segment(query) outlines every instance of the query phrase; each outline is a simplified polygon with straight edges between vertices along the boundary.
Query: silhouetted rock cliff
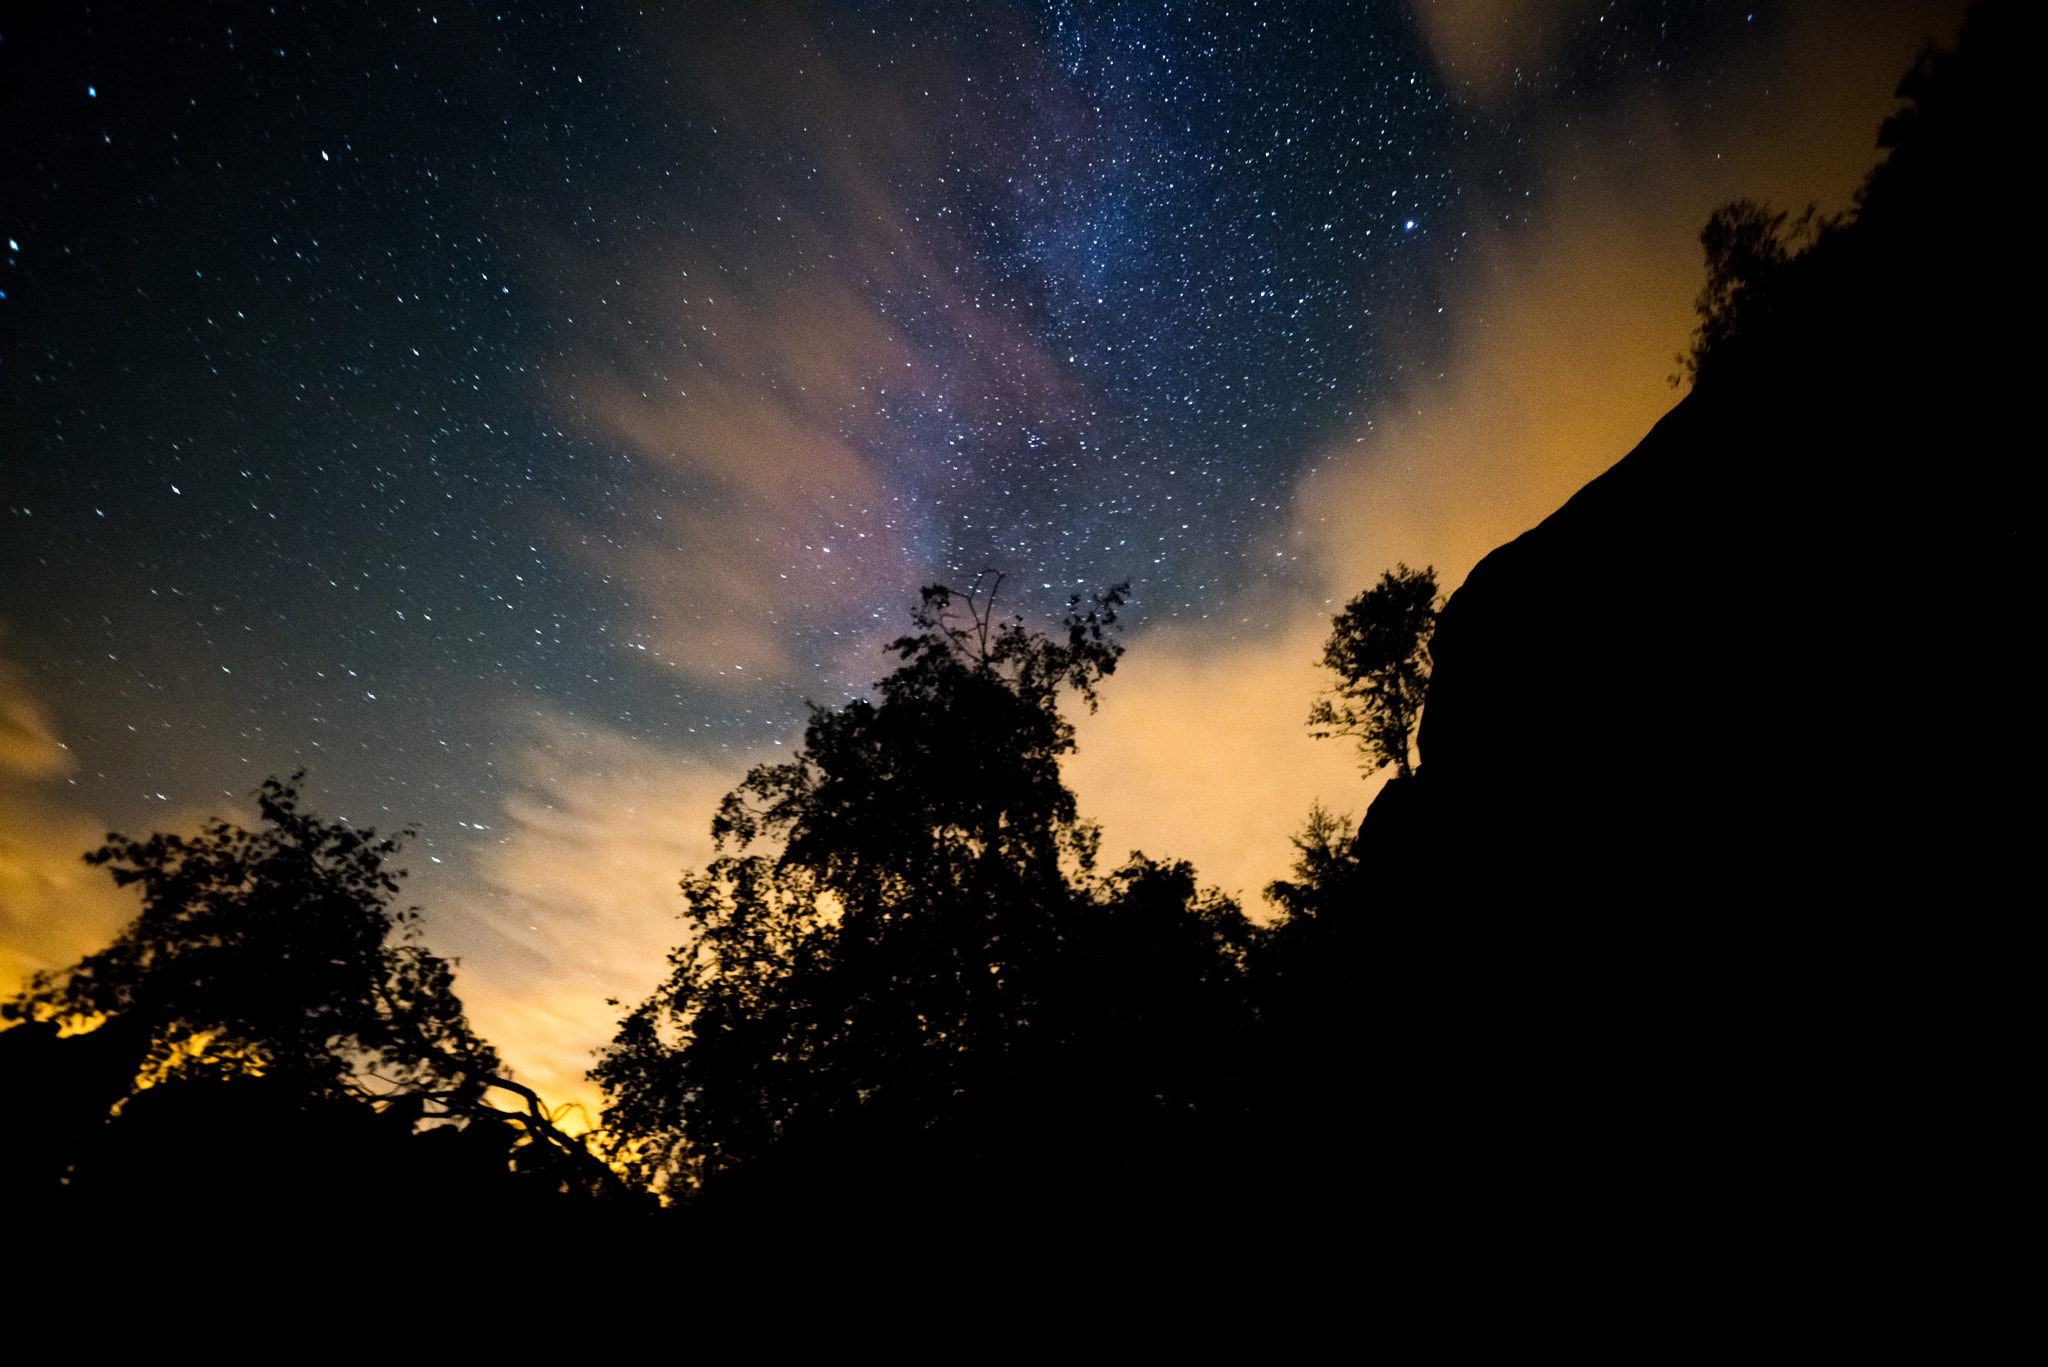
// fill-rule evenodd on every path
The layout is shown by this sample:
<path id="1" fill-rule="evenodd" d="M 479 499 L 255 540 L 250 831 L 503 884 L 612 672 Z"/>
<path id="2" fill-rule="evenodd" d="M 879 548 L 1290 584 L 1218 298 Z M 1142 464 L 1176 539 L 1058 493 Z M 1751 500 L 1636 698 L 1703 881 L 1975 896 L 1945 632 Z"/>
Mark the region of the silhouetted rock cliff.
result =
<path id="1" fill-rule="evenodd" d="M 1872 179 L 1855 222 L 1826 234 L 1787 272 L 1766 330 L 1748 337 L 1625 458 L 1535 529 L 1484 558 L 1445 610 L 1418 748 L 1444 816 L 1529 858 L 1574 867 L 1605 896 L 1716 896 L 1793 876 L 1839 889 L 1847 861 L 1888 864 L 1877 885 L 1892 886 L 1900 860 L 1942 856 L 1962 794 L 1951 781 L 2013 744 L 2022 511 L 2033 501 L 2024 345 L 2011 324 L 2036 294 L 2024 211 L 2020 57 L 2009 9 L 1978 9 L 1960 51 L 1925 63 L 1901 87 L 1914 103 L 1885 129 L 1899 144 Z"/>
<path id="2" fill-rule="evenodd" d="M 1439 834 L 1476 857 L 1443 876 L 1489 878 L 1500 856 L 1553 869 L 1580 892 L 1612 898 L 1711 896 L 1865 883 L 1895 890 L 1899 864 L 1946 860 L 1962 806 L 1974 821 L 1996 821 L 2006 804 L 1955 780 L 1994 770 L 2019 747 L 2018 644 L 2024 563 L 2021 522 L 2033 500 L 2024 345 L 2010 324 L 2035 296 L 2023 210 L 2019 44 L 2007 9 L 1979 7 L 1960 51 L 1924 62 L 1901 88 L 1914 102 L 1885 132 L 1899 144 L 1871 181 L 1855 221 L 1827 233 L 1786 272 L 1766 328 L 1740 339 L 1636 449 L 1537 527 L 1483 559 L 1443 613 L 1419 750 Z"/>
<path id="3" fill-rule="evenodd" d="M 1842 1236 L 1877 1220 L 1873 1183 L 1897 1192 L 1934 1115 L 1963 1134 L 1991 1127 L 1995 1041 L 2010 1028 L 1999 960 L 2016 949 L 2005 887 L 2018 867 L 2020 799 L 2009 778 L 2031 768 L 2035 747 L 2020 684 L 2033 448 L 2013 315 L 2034 310 L 2019 65 L 2030 54 L 2013 7 L 1978 6 L 1958 51 L 1924 60 L 1900 90 L 1913 104 L 1884 129 L 1891 158 L 1871 179 L 1854 222 L 1828 230 L 1775 281 L 1767 321 L 1725 345 L 1688 396 L 1627 456 L 1540 525 L 1483 559 L 1441 615 L 1416 777 L 1389 785 L 1360 831 L 1361 865 L 1398 846 L 1420 870 L 1409 889 L 1428 914 L 1380 939 L 1405 967 L 1386 976 L 1399 1010 L 1437 1022 L 1415 1072 L 1439 1100 L 1423 1145 L 1438 1164 L 1460 1154 L 1480 1203 L 1602 1220 L 1815 1222 Z"/>

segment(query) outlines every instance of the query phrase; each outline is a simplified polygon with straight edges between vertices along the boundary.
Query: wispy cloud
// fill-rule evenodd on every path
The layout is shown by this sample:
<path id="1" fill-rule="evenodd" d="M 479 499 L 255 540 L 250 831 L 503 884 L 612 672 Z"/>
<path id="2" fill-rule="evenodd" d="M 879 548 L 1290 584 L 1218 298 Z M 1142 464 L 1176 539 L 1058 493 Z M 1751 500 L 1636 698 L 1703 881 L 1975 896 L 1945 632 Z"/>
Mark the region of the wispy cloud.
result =
<path id="1" fill-rule="evenodd" d="M 1304 725 L 1311 700 L 1329 681 L 1317 666 L 1329 619 L 1305 612 L 1275 632 L 1228 643 L 1170 631 L 1147 632 L 1135 640 L 1115 676 L 1103 685 L 1099 712 L 1076 717 L 1078 750 L 1062 767 L 1085 816 L 1102 824 L 1104 865 L 1114 867 L 1132 851 L 1192 861 L 1202 880 L 1240 898 L 1249 913 L 1262 915 L 1261 888 L 1288 872 L 1294 853 L 1289 841 L 1315 802 L 1359 817 L 1384 778 L 1365 784 L 1348 741 L 1313 741 Z"/>
<path id="2" fill-rule="evenodd" d="M 17 990 L 33 972 L 59 969 L 104 946 L 140 908 L 135 893 L 116 889 L 104 871 L 85 865 L 81 854 L 100 845 L 107 832 L 106 821 L 69 795 L 66 776 L 75 764 L 24 670 L 0 656 L 0 995 Z"/>
<path id="3" fill-rule="evenodd" d="M 515 790 L 474 873 L 436 898 L 430 929 L 435 949 L 464 959 L 457 983 L 472 1020 L 522 1078 L 555 1103 L 578 1103 L 594 1121 L 599 1109 L 597 1092 L 583 1077 L 624 1013 L 606 999 L 637 1005 L 665 974 L 665 955 L 685 938 L 679 880 L 683 869 L 704 867 L 712 853 L 708 831 L 711 814 L 751 761 L 743 755 L 723 764 L 669 754 L 608 729 L 548 715 L 530 723 Z"/>
<path id="4" fill-rule="evenodd" d="M 866 678 L 864 624 L 895 625 L 914 585 L 953 573 L 956 553 L 978 569 L 986 534 L 973 510 L 997 501 L 1005 483 L 1050 481 L 1090 397 L 1064 356 L 1055 356 L 957 223 L 940 211 L 962 128 L 935 118 L 926 88 L 961 78 L 930 57 L 856 72 L 849 51 L 828 52 L 792 13 L 771 9 L 727 25 L 707 21 L 678 47 L 679 122 L 705 141 L 692 153 L 729 182 L 729 193 L 690 222 L 648 228 L 625 255 L 551 243 L 577 327 L 545 384 L 557 410 L 630 459 L 616 516 L 566 537 L 589 568 L 624 585 L 641 612 L 654 653 L 690 678 L 715 685 L 758 674 L 811 679 L 820 666 Z M 979 432 L 977 444 L 961 450 L 961 432 Z"/>

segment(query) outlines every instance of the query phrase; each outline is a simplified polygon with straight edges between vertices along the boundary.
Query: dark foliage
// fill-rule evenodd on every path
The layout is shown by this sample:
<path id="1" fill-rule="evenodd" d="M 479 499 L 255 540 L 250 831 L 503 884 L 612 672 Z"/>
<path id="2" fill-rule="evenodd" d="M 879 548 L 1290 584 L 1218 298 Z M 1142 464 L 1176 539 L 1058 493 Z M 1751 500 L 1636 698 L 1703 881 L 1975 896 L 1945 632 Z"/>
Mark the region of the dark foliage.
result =
<path id="1" fill-rule="evenodd" d="M 1788 307 L 1792 275 L 1804 251 L 1824 233 L 1839 228 L 1839 222 L 1817 219 L 1814 205 L 1795 217 L 1746 199 L 1729 204 L 1714 213 L 1700 235 L 1706 262 L 1706 279 L 1695 306 L 1700 319 L 1690 351 L 1679 356 L 1681 374 L 1670 377 L 1674 387 L 1686 380 L 1696 385 L 1717 376 L 1745 341 L 1771 334 L 1774 315 Z"/>
<path id="2" fill-rule="evenodd" d="M 1402 777 L 1411 773 L 1410 750 L 1426 695 L 1431 666 L 1430 644 L 1440 603 L 1433 566 L 1413 572 L 1403 564 L 1384 574 L 1380 583 L 1353 599 L 1336 618 L 1322 660 L 1340 679 L 1330 696 L 1315 702 L 1308 721 L 1317 739 L 1344 734 L 1356 738 L 1369 774 L 1391 764 Z"/>
<path id="3" fill-rule="evenodd" d="M 55 1114 L 17 1174 L 35 1188 L 61 1182 L 122 1186 L 175 1150 L 189 1179 L 203 1149 L 220 1171 L 247 1170 L 265 1129 L 296 1135 L 293 1163 L 317 1151 L 339 1173 L 426 1126 L 429 1152 L 489 1153 L 486 1171 L 523 1174 L 529 1186 L 594 1194 L 615 1184 L 582 1143 L 559 1130 L 535 1093 L 503 1076 L 496 1054 L 469 1026 L 453 989 L 451 966 L 417 942 L 417 910 L 391 907 L 401 875 L 385 867 L 399 843 L 303 812 L 294 789 L 272 778 L 255 794 L 265 825 L 253 832 L 219 820 L 193 838 L 159 833 L 142 842 L 115 835 L 85 858 L 143 893 L 143 911 L 110 946 L 65 971 L 39 974 L 0 1013 L 20 1024 L 0 1035 L 0 1062 L 11 1083 L 52 1098 Z M 494 1089 L 518 1098 L 522 1109 L 503 1112 L 485 1100 Z M 344 1138 L 349 1134 L 379 1136 L 368 1150 Z"/>
<path id="4" fill-rule="evenodd" d="M 1091 701 L 1121 652 L 1108 638 L 1122 589 L 1069 616 L 1063 638 L 1036 635 L 971 594 L 927 588 L 913 633 L 890 647 L 905 663 L 878 685 L 881 700 L 813 711 L 803 750 L 788 763 L 756 769 L 723 803 L 712 828 L 721 856 L 702 874 L 684 878 L 691 935 L 663 988 L 630 1015 L 594 1073 L 608 1093 L 607 1125 L 636 1171 L 678 1196 L 754 1166 L 796 1183 L 790 1164 L 831 1165 L 901 1163 L 1002 1184 L 1014 1195 L 1032 1184 L 1013 1164 L 1045 1172 L 1074 1159 L 1072 1125 L 1118 1134 L 1166 1123 L 1215 1091 L 1241 993 L 1236 979 L 1252 928 L 1229 901 L 1197 890 L 1191 869 L 1138 859 L 1105 878 L 1093 875 L 1097 835 L 1078 815 L 1057 767 L 1074 738 L 1057 705 L 1064 687 Z"/>
<path id="5" fill-rule="evenodd" d="M 117 884 L 141 886 L 144 911 L 112 944 L 68 970 L 38 975 L 24 992 L 0 1008 L 8 1019 L 54 1020 L 74 1030 L 111 1017 L 132 1022 L 147 1031 L 147 1049 L 137 1071 L 144 1081 L 260 1074 L 283 1078 L 310 1097 L 365 1099 L 420 1092 L 466 1106 L 498 1067 L 494 1053 L 470 1031 L 454 993 L 449 965 L 416 943 L 416 909 L 394 910 L 388 904 L 399 883 L 384 864 L 399 844 L 300 812 L 294 791 L 272 778 L 256 794 L 266 828 L 255 833 L 218 821 L 196 838 L 157 834 L 142 842 L 115 835 L 86 861 L 108 867 Z"/>
<path id="6" fill-rule="evenodd" d="M 1325 908 L 1330 891 L 1348 882 L 1355 871 L 1354 824 L 1347 816 L 1332 814 L 1317 803 L 1312 806 L 1303 830 L 1291 839 L 1297 851 L 1293 880 L 1275 880 L 1264 889 L 1265 899 L 1280 908 L 1288 922 L 1314 919 Z"/>

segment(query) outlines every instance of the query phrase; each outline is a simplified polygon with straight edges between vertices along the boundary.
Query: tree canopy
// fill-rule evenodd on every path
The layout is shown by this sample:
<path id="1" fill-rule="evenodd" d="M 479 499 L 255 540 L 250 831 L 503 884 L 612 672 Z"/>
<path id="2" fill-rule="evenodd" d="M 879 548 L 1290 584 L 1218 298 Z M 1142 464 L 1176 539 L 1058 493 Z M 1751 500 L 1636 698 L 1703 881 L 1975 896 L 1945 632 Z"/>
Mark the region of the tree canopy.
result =
<path id="1" fill-rule="evenodd" d="M 1308 723 L 1317 739 L 1340 735 L 1355 737 L 1369 774 L 1391 764 L 1404 777 L 1411 773 L 1410 750 L 1425 699 L 1431 668 L 1429 645 L 1441 604 L 1433 566 L 1414 572 L 1402 564 L 1384 574 L 1379 584 L 1356 596 L 1334 620 L 1321 662 L 1338 676 L 1338 684 L 1312 707 Z"/>
<path id="2" fill-rule="evenodd" d="M 1135 1042 L 1229 978 L 1251 930 L 1233 903 L 1196 889 L 1192 869 L 1138 858 L 1106 879 L 1093 876 L 1098 840 L 1061 780 L 1058 760 L 1075 745 L 1058 699 L 1069 688 L 1091 704 L 1122 650 L 1109 637 L 1124 588 L 1071 608 L 1062 633 L 1049 637 L 996 617 L 991 595 L 927 587 L 913 632 L 889 646 L 902 663 L 868 700 L 812 711 L 803 749 L 787 763 L 757 768 L 723 801 L 712 827 L 719 858 L 683 880 L 690 940 L 673 954 L 670 978 L 629 1016 L 593 1074 L 607 1092 L 606 1125 L 640 1174 L 677 1192 L 783 1147 L 862 1130 L 918 1134 L 1054 1085 L 1069 1093 L 1100 1080 L 1119 1049 L 1128 1067 L 1115 1086 L 1146 1087 L 1160 1104 L 1183 1091 L 1161 1080 L 1170 1041 Z M 1147 973 L 1133 973 L 1139 953 L 1154 959 Z"/>
<path id="3" fill-rule="evenodd" d="M 602 1179 L 583 1144 L 560 1131 L 536 1094 L 505 1076 L 495 1051 L 471 1029 L 453 986 L 453 966 L 418 943 L 418 909 L 392 906 L 403 873 L 386 867 L 400 842 L 304 811 L 293 787 L 272 777 L 255 794 L 264 825 L 255 832 L 218 819 L 196 837 L 159 833 L 139 842 L 116 834 L 85 858 L 142 892 L 142 912 L 109 946 L 65 970 L 37 974 L 22 992 L 0 1005 L 0 1018 L 20 1022 L 8 1049 L 25 1050 L 30 1037 L 85 1031 L 109 1081 L 96 1112 L 165 1084 L 262 1079 L 267 1095 L 294 1106 L 355 1102 L 405 1118 L 517 1126 L 525 1165 L 551 1167 L 579 1185 Z M 521 1098 L 521 1111 L 501 1111 L 484 1100 L 494 1088 Z"/>
<path id="4" fill-rule="evenodd" d="M 1787 295 L 1792 274 L 1807 250 L 1825 233 L 1840 227 L 1839 221 L 1820 218 L 1813 204 L 1796 216 L 1752 200 L 1737 200 L 1720 207 L 1699 234 L 1705 257 L 1705 280 L 1694 306 L 1699 319 L 1689 351 L 1678 356 L 1680 372 L 1670 377 L 1674 387 L 1685 381 L 1695 385 L 1718 374 L 1746 344 L 1771 333 L 1773 318 L 1790 307 Z"/>

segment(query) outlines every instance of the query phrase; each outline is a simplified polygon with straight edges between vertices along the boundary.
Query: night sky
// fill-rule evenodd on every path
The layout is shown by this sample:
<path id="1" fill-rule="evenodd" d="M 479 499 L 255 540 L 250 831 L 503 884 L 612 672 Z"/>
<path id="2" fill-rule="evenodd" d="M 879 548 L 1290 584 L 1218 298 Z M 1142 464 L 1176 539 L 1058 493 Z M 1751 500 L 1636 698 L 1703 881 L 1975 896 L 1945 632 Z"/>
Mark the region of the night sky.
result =
<path id="1" fill-rule="evenodd" d="M 1436 564 L 1446 586 L 1626 452 L 1666 408 L 1700 275 L 1697 229 L 1728 198 L 1847 207 L 1899 75 L 1925 40 L 1953 35 L 1957 3 L 1231 5 L 47 5 L 0 28 L 6 259 L 0 287 L 0 923 L 7 976 L 69 962 L 133 913 L 77 855 L 102 837 L 248 815 L 256 782 L 304 767 L 312 806 L 359 824 L 419 828 L 405 858 L 433 947 L 460 957 L 471 1014 L 525 1075 L 567 1098 L 616 1014 L 602 999 L 645 995 L 678 931 L 676 873 L 707 856 L 711 806 L 747 766 L 799 740 L 805 701 L 838 704 L 879 679 L 920 584 L 1002 573 L 1002 602 L 1044 623 L 1073 595 L 1130 580 L 1129 654 L 1068 773 L 1112 852 L 1180 856 L 1255 905 L 1313 798 L 1358 813 L 1370 795 L 1349 755 L 1304 735 L 1328 615 L 1395 561 Z"/>

